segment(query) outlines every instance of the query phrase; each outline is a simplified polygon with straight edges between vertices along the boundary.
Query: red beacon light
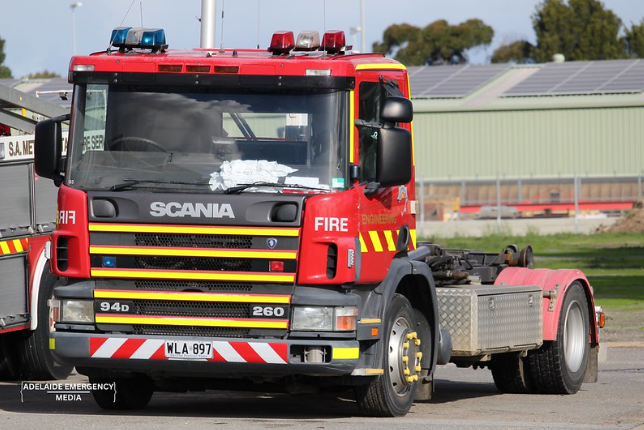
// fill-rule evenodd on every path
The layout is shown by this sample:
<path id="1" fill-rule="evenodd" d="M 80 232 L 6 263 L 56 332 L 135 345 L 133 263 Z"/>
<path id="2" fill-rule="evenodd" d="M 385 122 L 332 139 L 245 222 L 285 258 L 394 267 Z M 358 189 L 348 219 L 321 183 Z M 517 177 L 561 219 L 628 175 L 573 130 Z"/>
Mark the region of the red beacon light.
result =
<path id="1" fill-rule="evenodd" d="M 278 31 L 273 34 L 270 46 L 267 50 L 275 55 L 279 55 L 288 54 L 295 46 L 295 42 L 294 33 L 291 31 Z"/>
<path id="2" fill-rule="evenodd" d="M 336 30 L 330 30 L 324 33 L 322 44 L 322 50 L 324 50 L 330 54 L 336 54 L 341 52 L 346 46 L 346 40 L 344 31 Z"/>

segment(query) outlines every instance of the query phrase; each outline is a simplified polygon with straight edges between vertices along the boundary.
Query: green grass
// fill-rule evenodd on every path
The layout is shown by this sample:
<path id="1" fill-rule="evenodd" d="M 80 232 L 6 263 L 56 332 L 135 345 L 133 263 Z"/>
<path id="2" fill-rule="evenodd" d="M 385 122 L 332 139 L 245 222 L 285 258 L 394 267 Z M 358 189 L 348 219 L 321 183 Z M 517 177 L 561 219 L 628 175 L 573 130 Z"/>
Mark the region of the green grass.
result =
<path id="1" fill-rule="evenodd" d="M 568 268 L 580 269 L 585 273 L 594 289 L 596 303 L 609 311 L 626 312 L 644 311 L 644 234 L 618 233 L 600 233 L 588 235 L 563 234 L 547 235 L 539 235 L 535 230 L 524 236 L 513 236 L 503 233 L 491 233 L 479 238 L 460 237 L 450 238 L 428 238 L 446 248 L 474 249 L 490 252 L 501 252 L 507 244 L 516 244 L 521 248 L 528 244 L 533 247 L 535 258 L 535 267 L 555 269 Z"/>

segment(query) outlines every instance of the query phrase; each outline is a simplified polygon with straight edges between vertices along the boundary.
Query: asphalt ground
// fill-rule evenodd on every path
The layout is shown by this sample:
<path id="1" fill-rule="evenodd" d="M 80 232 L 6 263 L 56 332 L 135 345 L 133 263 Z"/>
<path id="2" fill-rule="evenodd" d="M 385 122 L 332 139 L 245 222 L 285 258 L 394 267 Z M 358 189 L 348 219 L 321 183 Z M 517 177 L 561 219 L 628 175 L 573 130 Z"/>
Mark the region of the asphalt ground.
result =
<path id="1" fill-rule="evenodd" d="M 19 383 L 0 383 L 0 429 L 57 429 L 74 430 L 127 428 L 141 430 L 165 428 L 197 430 L 204 429 L 348 429 L 352 430 L 431 429 L 644 429 L 644 346 L 633 342 L 604 346 L 603 356 L 607 359 L 600 364 L 599 383 L 584 384 L 577 394 L 568 396 L 550 395 L 521 395 L 501 394 L 496 390 L 489 370 L 457 369 L 454 365 L 440 366 L 436 372 L 436 393 L 429 403 L 415 404 L 407 416 L 399 418 L 367 418 L 360 416 L 351 392 L 314 395 L 296 395 L 213 391 L 198 393 L 156 393 L 145 410 L 133 412 L 103 411 L 95 404 L 91 395 L 82 393 L 63 399 L 43 390 L 22 390 Z M 83 376 L 75 375 L 63 383 L 79 385 L 88 381 Z"/>

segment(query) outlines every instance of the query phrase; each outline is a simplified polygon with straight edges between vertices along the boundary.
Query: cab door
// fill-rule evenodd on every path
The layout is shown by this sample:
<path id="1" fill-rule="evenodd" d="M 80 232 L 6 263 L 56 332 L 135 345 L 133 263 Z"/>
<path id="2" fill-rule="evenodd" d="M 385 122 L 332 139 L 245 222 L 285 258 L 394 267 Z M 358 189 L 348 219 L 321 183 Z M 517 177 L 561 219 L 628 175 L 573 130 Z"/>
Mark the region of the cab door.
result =
<path id="1" fill-rule="evenodd" d="M 354 163 L 360 166 L 359 184 L 356 188 L 358 192 L 358 214 L 360 253 L 360 271 L 357 283 L 377 283 L 383 280 L 386 275 L 391 262 L 397 252 L 415 248 L 415 217 L 411 213 L 412 202 L 415 198 L 414 191 L 414 175 L 408 184 L 399 186 L 380 187 L 375 183 L 376 179 L 377 145 L 378 129 L 356 126 L 355 133 Z M 406 70 L 379 70 L 375 69 L 358 73 L 354 98 L 355 118 L 371 123 L 381 123 L 380 116 L 382 104 L 388 96 L 408 96 Z M 403 250 L 398 242 L 401 228 L 409 230 L 410 241 Z M 411 124 L 399 124 L 399 126 L 410 130 Z"/>

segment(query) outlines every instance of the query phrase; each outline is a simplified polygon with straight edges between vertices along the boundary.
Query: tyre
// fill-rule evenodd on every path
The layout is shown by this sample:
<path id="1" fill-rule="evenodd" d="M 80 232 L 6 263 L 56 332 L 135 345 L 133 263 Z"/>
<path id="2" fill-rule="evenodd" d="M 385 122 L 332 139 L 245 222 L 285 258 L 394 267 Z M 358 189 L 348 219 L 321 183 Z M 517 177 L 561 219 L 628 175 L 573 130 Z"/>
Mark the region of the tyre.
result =
<path id="1" fill-rule="evenodd" d="M 13 381 L 19 379 L 19 358 L 15 346 L 17 341 L 19 341 L 18 335 L 21 333 L 8 333 L 0 336 L 0 380 Z"/>
<path id="2" fill-rule="evenodd" d="M 362 413 L 367 416 L 404 416 L 410 409 L 414 400 L 417 382 L 422 374 L 423 356 L 431 354 L 422 350 L 425 346 L 421 340 L 427 336 L 426 332 L 418 335 L 417 329 L 423 327 L 418 325 L 415 313 L 408 300 L 403 295 L 395 294 L 386 315 L 384 329 L 384 336 L 379 342 L 381 346 L 378 352 L 385 373 L 377 377 L 369 383 L 355 388 L 357 403 Z"/>
<path id="3" fill-rule="evenodd" d="M 47 301 L 53 296 L 53 288 L 57 279 L 46 269 L 42 275 L 38 300 L 38 325 L 36 330 L 24 333 L 18 343 L 18 352 L 23 366 L 19 370 L 20 378 L 24 380 L 44 380 L 67 379 L 74 367 L 61 365 L 54 360 L 49 347 L 50 334 L 53 329 L 53 317 Z"/>
<path id="4" fill-rule="evenodd" d="M 555 341 L 545 342 L 540 349 L 529 354 L 529 363 L 532 376 L 537 392 L 547 394 L 574 394 L 579 390 L 583 382 L 588 363 L 590 346 L 589 341 L 589 317 L 588 304 L 584 289 L 579 282 L 574 282 L 569 287 L 564 296 L 558 323 L 557 337 Z"/>
<path id="5" fill-rule="evenodd" d="M 109 410 L 137 410 L 145 408 L 151 399 L 154 391 L 152 382 L 149 377 L 141 376 L 129 378 L 117 378 L 113 379 L 103 378 L 96 378 L 90 377 L 90 383 L 95 384 L 115 384 L 115 390 L 92 390 L 92 394 L 96 402 L 102 409 Z"/>
<path id="6" fill-rule="evenodd" d="M 492 373 L 493 379 L 497 389 L 503 393 L 526 394 L 530 394 L 535 393 L 535 387 L 530 373 L 528 359 L 515 354 L 509 355 L 504 354 L 502 355 L 494 356 L 490 364 L 490 369 Z"/>

